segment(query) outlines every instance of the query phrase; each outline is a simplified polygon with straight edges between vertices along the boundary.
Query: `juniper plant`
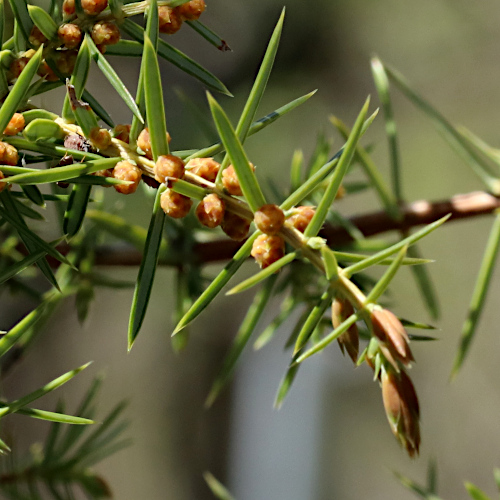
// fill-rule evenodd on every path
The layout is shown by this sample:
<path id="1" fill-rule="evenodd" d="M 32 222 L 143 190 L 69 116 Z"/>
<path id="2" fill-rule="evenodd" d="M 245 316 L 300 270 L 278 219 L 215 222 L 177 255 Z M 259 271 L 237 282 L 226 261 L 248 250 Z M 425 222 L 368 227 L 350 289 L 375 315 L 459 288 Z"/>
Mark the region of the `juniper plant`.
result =
<path id="1" fill-rule="evenodd" d="M 158 264 L 177 267 L 178 322 L 172 334 L 175 348 L 185 345 L 187 328 L 221 292 L 251 255 L 262 269 L 225 292 L 230 295 L 258 286 L 257 293 L 206 400 L 209 407 L 227 384 L 271 297 L 282 298 L 281 312 L 255 341 L 257 349 L 267 344 L 281 323 L 297 310 L 301 313 L 286 345 L 291 348 L 290 365 L 277 392 L 276 405 L 282 405 L 302 363 L 336 340 L 356 365 L 367 363 L 381 387 L 384 406 L 392 432 L 411 457 L 419 453 L 420 438 L 418 397 L 407 371 L 414 361 L 409 341 L 428 340 L 429 336 L 409 334 L 406 329 L 433 328 L 418 321 L 403 320 L 379 303 L 401 266 L 411 266 L 432 318 L 439 314 L 435 292 L 415 243 L 451 219 L 497 210 L 500 181 L 494 168 L 499 166 L 499 154 L 471 134 L 456 128 L 410 87 L 404 78 L 375 58 L 371 64 L 386 126 L 392 169 L 392 187 L 386 181 L 360 141 L 378 113 L 366 99 L 351 129 L 335 116 L 330 119 L 346 142 L 337 152 L 321 141 L 308 166 L 299 150 L 292 158 L 289 188 L 270 197 L 262 181 L 270 165 L 253 165 L 245 149 L 246 138 L 263 130 L 310 99 L 315 92 L 297 98 L 260 118 L 256 118 L 277 52 L 286 12 L 282 12 L 273 33 L 248 98 L 235 127 L 213 94 L 231 94 L 216 76 L 160 37 L 160 33 L 172 35 L 185 25 L 224 52 L 228 43 L 198 20 L 205 9 L 205 0 L 154 0 L 130 3 L 114 0 L 53 0 L 47 10 L 22 0 L 10 0 L 13 17 L 10 26 L 0 1 L 0 96 L 3 102 L 0 111 L 0 217 L 2 241 L 0 279 L 5 288 L 38 297 L 39 305 L 0 338 L 0 354 L 4 371 L 36 338 L 59 301 L 75 295 L 79 320 L 84 321 L 96 285 L 115 287 L 128 285 L 102 276 L 95 266 L 125 263 L 119 252 L 99 253 L 101 235 L 110 234 L 139 249 L 129 262 L 139 265 L 126 342 L 130 351 L 139 338 Z M 405 203 L 401 188 L 398 143 L 390 95 L 390 81 L 429 116 L 485 184 L 487 193 L 427 206 L 427 212 Z M 163 97 L 170 90 L 162 83 L 159 64 L 162 59 L 188 73 L 208 89 L 207 101 L 220 140 L 204 148 L 172 152 Z M 58 482 L 77 481 L 92 498 L 109 495 L 98 478 L 80 467 L 89 452 L 100 455 L 96 439 L 90 448 L 84 444 L 70 465 L 61 462 L 65 449 L 53 464 L 55 445 L 51 440 L 41 462 L 7 472 L 6 492 L 13 498 L 25 498 L 16 483 L 31 478 L 47 482 L 54 498 L 72 497 L 58 490 Z M 103 209 L 101 188 L 110 187 L 127 196 L 143 189 L 155 195 L 149 228 L 138 227 Z M 458 371 L 469 348 L 483 304 L 500 238 L 498 216 L 490 238 L 453 372 Z M 2 405 L 0 418 L 13 413 L 69 424 L 92 424 L 88 418 L 27 408 L 28 404 L 69 380 L 82 369 L 76 369 L 29 395 Z M 85 87 L 93 62 L 130 110 L 130 124 L 115 124 L 101 96 L 93 96 Z M 366 188 L 376 192 L 384 212 L 346 220 L 336 209 L 335 199 Z M 107 55 L 142 58 L 137 90 L 134 98 L 108 60 Z M 53 203 L 60 212 L 60 237 L 48 242 L 30 227 L 30 220 L 44 220 L 40 210 Z M 364 237 L 394 228 L 400 233 L 397 243 L 367 253 Z M 59 109 L 45 109 L 33 105 L 33 98 L 62 85 L 67 94 Z M 204 263 L 223 259 L 229 262 L 207 285 L 201 277 Z M 40 296 L 31 286 L 27 275 L 35 269 L 47 279 L 49 289 Z M 387 266 L 381 278 L 373 283 L 364 272 L 374 266 Z M 365 172 L 367 183 L 352 183 L 347 175 L 355 167 Z M 218 226 L 231 240 L 222 240 Z M 30 498 L 39 498 L 32 484 Z M 427 225 L 412 233 L 413 226 Z M 2 452 L 10 450 L 2 441 Z"/>

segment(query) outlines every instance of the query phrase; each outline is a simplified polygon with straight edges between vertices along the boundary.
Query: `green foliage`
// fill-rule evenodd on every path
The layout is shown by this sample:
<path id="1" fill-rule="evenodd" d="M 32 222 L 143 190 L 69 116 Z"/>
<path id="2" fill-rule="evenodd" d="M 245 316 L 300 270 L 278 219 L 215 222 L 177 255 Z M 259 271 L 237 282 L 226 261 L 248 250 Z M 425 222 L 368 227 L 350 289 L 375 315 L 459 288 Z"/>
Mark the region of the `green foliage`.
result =
<path id="1" fill-rule="evenodd" d="M 419 403 L 407 372 L 413 359 L 409 342 L 435 340 L 432 336 L 408 334 L 405 328 L 433 329 L 422 321 L 402 320 L 384 307 L 385 295 L 402 266 L 410 265 L 431 318 L 440 315 L 434 288 L 425 266 L 428 262 L 413 245 L 446 222 L 451 214 L 435 218 L 412 235 L 413 222 L 405 216 L 399 149 L 389 84 L 393 84 L 432 121 L 493 194 L 499 194 L 499 153 L 468 131 L 456 128 L 409 85 L 403 77 L 376 58 L 371 62 L 375 85 L 382 104 L 391 164 L 391 180 L 387 182 L 371 157 L 371 146 L 361 144 L 378 111 L 370 113 L 370 98 L 366 99 L 351 128 L 333 115 L 329 120 L 345 143 L 335 152 L 331 140 L 321 133 L 309 162 L 300 148 L 292 154 L 289 186 L 262 183 L 271 166 L 254 169 L 245 141 L 309 100 L 315 92 L 308 93 L 255 120 L 273 69 L 285 20 L 284 9 L 279 17 L 246 102 L 234 123 L 210 92 L 206 92 L 210 114 L 203 125 L 217 142 L 183 151 L 170 151 L 164 98 L 171 90 L 162 79 L 160 58 L 196 79 L 209 90 L 232 96 L 218 77 L 162 39 L 157 1 L 128 3 L 112 0 L 105 12 L 89 14 L 79 0 L 74 14 L 65 13 L 64 21 L 70 21 L 83 33 L 72 62 L 70 42 L 59 35 L 62 18 L 60 2 L 54 1 L 49 11 L 20 0 L 11 0 L 13 37 L 1 46 L 0 93 L 5 96 L 0 109 L 1 156 L 0 199 L 0 283 L 10 291 L 20 288 L 38 304 L 0 338 L 0 363 L 4 366 L 14 350 L 25 351 L 61 302 L 74 296 L 79 322 L 85 322 L 98 285 L 116 289 L 134 285 L 103 276 L 94 269 L 102 241 L 118 239 L 138 249 L 141 255 L 130 314 L 127 343 L 129 351 L 137 340 L 147 313 L 158 263 L 176 266 L 176 306 L 172 346 L 179 352 L 189 340 L 185 329 L 214 301 L 251 255 L 263 267 L 225 293 L 229 295 L 259 288 L 207 397 L 206 406 L 212 405 L 231 379 L 239 358 L 263 319 L 266 306 L 275 301 L 281 309 L 254 341 L 257 350 L 274 338 L 283 322 L 293 315 L 296 321 L 283 345 L 290 353 L 290 362 L 278 390 L 275 405 L 280 408 L 291 389 L 301 363 L 336 340 L 357 365 L 366 363 L 382 387 L 385 409 L 395 436 L 412 457 L 419 450 Z M 27 405 L 73 378 L 84 366 L 15 401 L 1 403 L 0 419 L 12 413 L 55 422 L 45 445 L 24 461 L 9 463 L 0 474 L 0 487 L 9 498 L 42 498 L 38 488 L 43 482 L 54 499 L 70 498 L 77 485 L 91 498 L 109 497 L 108 486 L 87 468 L 124 444 L 115 440 L 123 426 L 117 423 L 124 405 L 112 411 L 97 430 L 88 433 L 75 424 L 90 424 L 97 382 L 86 395 L 77 416 L 31 408 Z M 393 228 L 399 232 L 397 240 L 368 241 L 360 227 L 338 210 L 338 197 L 372 190 Z M 465 359 L 482 312 L 500 240 L 500 221 L 497 217 L 490 236 L 453 371 L 455 375 Z M 142 178 L 152 202 L 149 228 L 136 226 L 110 210 L 100 186 L 113 187 L 120 193 L 133 194 Z M 241 243 L 235 243 L 224 267 L 212 280 L 205 277 L 203 248 L 210 244 L 226 245 L 202 216 L 206 198 L 216 199 L 222 212 L 216 224 Z M 86 88 L 92 61 L 129 109 L 130 127 L 114 126 L 104 96 L 93 97 Z M 106 56 L 142 57 L 135 99 Z M 99 20 L 114 20 L 131 40 L 121 39 L 104 51 L 96 33 Z M 60 112 L 35 107 L 29 99 L 65 84 L 67 92 Z M 56 241 L 46 241 L 38 224 L 46 220 L 40 211 L 53 203 L 61 226 Z M 223 51 L 229 47 L 222 38 L 195 18 L 186 22 L 194 34 Z M 399 479 L 420 498 L 438 500 L 432 469 L 426 489 L 405 478 Z M 181 172 L 161 173 L 157 158 L 171 154 L 185 161 Z M 209 472 L 205 479 L 218 499 L 233 498 Z M 41 294 L 30 286 L 30 278 L 37 275 L 36 265 L 51 287 Z M 182 203 L 189 208 L 192 201 L 200 202 L 194 215 L 177 222 Z M 482 491 L 467 482 L 466 488 L 473 499 L 487 499 Z M 343 228 L 349 237 L 341 242 L 328 234 L 334 228 Z M 215 171 L 205 174 L 196 160 L 213 166 L 213 157 L 220 161 Z M 377 280 L 366 272 L 379 265 L 389 266 Z M 277 220 L 258 219 L 270 204 Z M 59 194 L 60 184 L 72 184 L 70 195 Z M 5 31 L 3 5 L 0 1 L 0 34 Z M 145 15 L 145 28 L 130 18 Z M 357 168 L 365 178 L 361 181 L 350 176 Z M 167 3 L 172 8 L 185 4 L 186 0 Z M 10 451 L 1 440 L 0 453 Z M 141 130 L 148 127 L 149 144 Z M 365 344 L 358 358 L 359 340 Z M 63 432 L 61 424 L 74 424 Z"/>

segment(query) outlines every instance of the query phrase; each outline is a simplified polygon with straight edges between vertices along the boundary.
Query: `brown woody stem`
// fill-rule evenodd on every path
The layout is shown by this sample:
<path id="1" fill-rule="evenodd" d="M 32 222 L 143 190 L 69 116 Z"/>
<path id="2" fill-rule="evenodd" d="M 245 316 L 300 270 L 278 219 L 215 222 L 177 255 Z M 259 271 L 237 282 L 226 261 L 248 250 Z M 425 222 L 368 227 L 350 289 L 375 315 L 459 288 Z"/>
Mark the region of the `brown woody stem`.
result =
<path id="1" fill-rule="evenodd" d="M 402 209 L 403 217 L 399 222 L 393 219 L 383 211 L 368 213 L 351 217 L 350 222 L 356 226 L 366 237 L 373 236 L 395 230 L 406 231 L 414 227 L 431 223 L 449 213 L 453 214 L 449 220 L 466 219 L 482 215 L 490 214 L 500 207 L 500 197 L 496 197 L 485 192 L 473 192 L 465 194 L 457 195 L 447 200 L 434 202 L 424 201 L 419 201 L 407 204 Z M 198 243 L 193 250 L 200 263 L 211 263 L 230 259 L 242 244 L 228 239 L 221 239 L 209 242 Z M 134 250 L 109 248 L 96 254 L 96 264 L 104 266 L 139 266 L 142 257 L 141 253 Z M 347 245 L 354 240 L 343 227 L 326 224 L 320 235 L 325 238 L 330 246 L 337 248 Z"/>

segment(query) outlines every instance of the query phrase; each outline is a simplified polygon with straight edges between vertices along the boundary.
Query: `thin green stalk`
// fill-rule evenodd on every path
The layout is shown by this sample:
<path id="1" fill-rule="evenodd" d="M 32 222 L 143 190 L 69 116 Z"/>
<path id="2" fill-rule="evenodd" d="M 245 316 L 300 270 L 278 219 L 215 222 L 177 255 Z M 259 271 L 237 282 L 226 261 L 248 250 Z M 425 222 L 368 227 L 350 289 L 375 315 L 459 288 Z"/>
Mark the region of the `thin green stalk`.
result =
<path id="1" fill-rule="evenodd" d="M 487 244 L 469 307 L 468 315 L 463 327 L 461 336 L 459 349 L 456 355 L 451 375 L 452 380 L 458 374 L 469 351 L 471 343 L 475 334 L 477 325 L 482 312 L 492 276 L 495 263 L 500 244 L 500 213 L 497 213 Z"/>

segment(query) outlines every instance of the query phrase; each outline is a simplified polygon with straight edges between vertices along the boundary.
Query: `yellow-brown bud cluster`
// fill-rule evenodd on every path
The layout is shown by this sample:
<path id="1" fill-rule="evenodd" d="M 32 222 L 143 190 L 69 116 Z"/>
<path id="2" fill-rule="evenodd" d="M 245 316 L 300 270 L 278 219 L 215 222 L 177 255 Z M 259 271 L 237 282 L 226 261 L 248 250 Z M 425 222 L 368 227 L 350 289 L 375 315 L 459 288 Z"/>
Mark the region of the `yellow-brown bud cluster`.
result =
<path id="1" fill-rule="evenodd" d="M 7 75 L 9 83 L 12 83 L 13 80 L 17 79 L 35 53 L 36 50 L 30 49 L 18 58 L 13 60 L 9 66 L 9 70 Z"/>
<path id="2" fill-rule="evenodd" d="M 167 34 L 174 34 L 181 28 L 184 20 L 194 21 L 198 19 L 204 11 L 206 7 L 205 0 L 192 0 L 182 5 L 174 8 L 166 6 L 161 6 L 158 8 L 159 20 L 159 32 Z"/>
<path id="3" fill-rule="evenodd" d="M 220 168 L 220 164 L 211 158 L 197 158 L 189 161 L 186 165 L 186 170 L 188 170 L 192 173 L 206 180 L 211 182 L 215 182 L 218 173 Z"/>
<path id="4" fill-rule="evenodd" d="M 183 218 L 187 216 L 191 208 L 193 203 L 191 199 L 174 191 L 171 189 L 166 189 L 164 193 L 161 196 L 161 207 L 166 214 L 173 218 Z"/>
<path id="5" fill-rule="evenodd" d="M 225 213 L 225 202 L 215 194 L 211 193 L 203 198 L 198 205 L 196 209 L 196 216 L 201 224 L 209 228 L 214 228 L 222 224 Z"/>
<path id="6" fill-rule="evenodd" d="M 137 141 L 137 145 L 139 149 L 143 152 L 146 157 L 151 160 L 153 159 L 152 147 L 150 137 L 149 129 L 145 127 L 141 132 L 138 137 Z M 169 144 L 171 140 L 170 134 L 167 131 L 167 140 Z"/>
<path id="7" fill-rule="evenodd" d="M 289 217 L 287 219 L 285 223 L 288 227 L 292 227 L 303 233 L 315 214 L 315 209 L 310 206 L 298 206 L 293 209 L 293 214 Z"/>
<path id="8" fill-rule="evenodd" d="M 131 181 L 133 184 L 124 185 L 114 185 L 116 191 L 123 194 L 131 194 L 136 191 L 141 179 L 142 173 L 140 169 L 135 165 L 128 161 L 122 161 L 117 163 L 113 170 L 113 178 L 126 181 Z"/>
<path id="9" fill-rule="evenodd" d="M 92 29 L 91 34 L 93 40 L 95 44 L 99 47 L 110 45 L 113 45 L 119 42 L 120 38 L 120 33 L 119 29 L 115 23 L 108 21 L 102 21 L 95 23 Z"/>
<path id="10" fill-rule="evenodd" d="M 58 37 L 62 44 L 68 49 L 76 49 L 80 44 L 82 40 L 82 31 L 78 25 L 70 23 L 61 25 L 58 29 Z"/>
<path id="11" fill-rule="evenodd" d="M 23 130 L 25 125 L 25 120 L 23 115 L 19 113 L 14 113 L 3 133 L 4 135 L 13 136 L 17 134 Z"/>
<path id="12" fill-rule="evenodd" d="M 278 236 L 269 236 L 264 234 L 257 237 L 253 244 L 251 254 L 262 269 L 266 268 L 283 257 L 285 252 L 285 244 L 283 239 Z"/>
<path id="13" fill-rule="evenodd" d="M 99 150 L 103 150 L 108 148 L 111 144 L 111 135 L 108 130 L 97 127 L 91 130 L 89 138 L 94 146 Z"/>
<path id="14" fill-rule="evenodd" d="M 264 233 L 271 236 L 276 235 L 281 229 L 285 220 L 285 216 L 282 210 L 277 205 L 271 204 L 267 204 L 259 208 L 260 209 L 254 213 L 254 221 L 257 228 Z"/>
<path id="15" fill-rule="evenodd" d="M 47 39 L 35 24 L 31 30 L 28 40 L 31 46 L 37 49 L 38 48 L 43 44 L 47 42 Z"/>
<path id="16" fill-rule="evenodd" d="M 235 214 L 226 210 L 221 226 L 221 227 L 225 234 L 235 241 L 241 241 L 247 238 L 250 227 L 250 221 Z"/>
<path id="17" fill-rule="evenodd" d="M 108 0 L 81 0 L 81 5 L 84 12 L 87 16 L 95 16 L 102 12 L 108 5 Z"/>
<path id="18" fill-rule="evenodd" d="M 17 165 L 18 161 L 19 161 L 19 157 L 17 149 L 13 146 L 9 144 L 4 142 L 0 142 L 0 164 L 3 164 L 13 166 Z"/>
<path id="19" fill-rule="evenodd" d="M 224 187 L 228 193 L 234 196 L 242 196 L 242 192 L 240 184 L 234 166 L 230 165 L 223 171 L 222 176 L 222 182 Z M 255 171 L 255 166 L 250 163 L 250 167 Z"/>
<path id="20" fill-rule="evenodd" d="M 154 168 L 155 178 L 158 182 L 162 183 L 166 182 L 167 178 L 174 178 L 181 179 L 184 175 L 184 162 L 179 157 L 172 155 L 163 155 L 159 156 Z"/>
<path id="21" fill-rule="evenodd" d="M 125 124 L 120 124 L 115 126 L 113 130 L 113 137 L 117 139 L 126 143 L 130 142 L 129 141 L 130 135 L 131 125 Z"/>

